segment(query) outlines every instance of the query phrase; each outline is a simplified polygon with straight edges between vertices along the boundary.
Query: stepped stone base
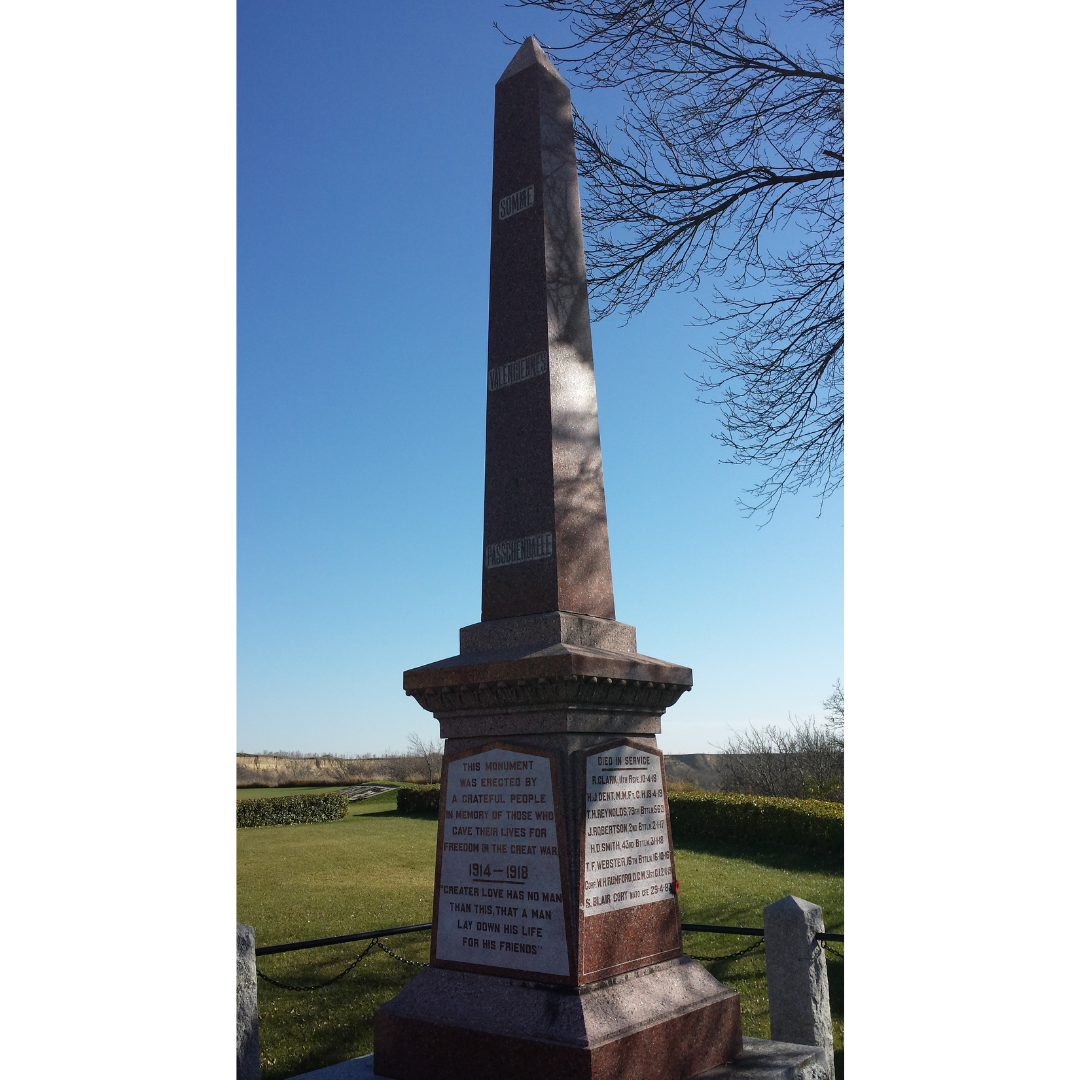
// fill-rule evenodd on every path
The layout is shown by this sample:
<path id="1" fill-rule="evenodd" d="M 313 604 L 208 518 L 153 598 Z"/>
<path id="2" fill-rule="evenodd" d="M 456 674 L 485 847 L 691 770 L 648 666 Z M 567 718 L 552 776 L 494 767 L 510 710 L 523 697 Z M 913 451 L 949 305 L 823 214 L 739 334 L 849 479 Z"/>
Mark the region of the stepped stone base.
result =
<path id="1" fill-rule="evenodd" d="M 738 993 L 716 981 L 698 962 L 681 957 L 578 988 L 549 986 L 500 977 L 429 968 L 375 1014 L 375 1069 L 390 1080 L 429 1080 L 434 1065 L 441 1080 L 547 1080 L 554 1075 L 563 1080 L 685 1080 L 735 1057 L 742 1048 Z"/>
<path id="2" fill-rule="evenodd" d="M 742 1051 L 732 1062 L 717 1067 L 697 1076 L 692 1080 L 827 1080 L 828 1074 L 824 1050 L 820 1048 L 744 1037 Z M 370 1054 L 304 1074 L 293 1080 L 388 1080 L 374 1073 L 374 1056 Z M 443 1080 L 444 1076 L 438 1061 L 432 1061 L 425 1080 Z M 546 1075 L 547 1080 L 562 1080 L 554 1069 L 549 1069 Z"/>

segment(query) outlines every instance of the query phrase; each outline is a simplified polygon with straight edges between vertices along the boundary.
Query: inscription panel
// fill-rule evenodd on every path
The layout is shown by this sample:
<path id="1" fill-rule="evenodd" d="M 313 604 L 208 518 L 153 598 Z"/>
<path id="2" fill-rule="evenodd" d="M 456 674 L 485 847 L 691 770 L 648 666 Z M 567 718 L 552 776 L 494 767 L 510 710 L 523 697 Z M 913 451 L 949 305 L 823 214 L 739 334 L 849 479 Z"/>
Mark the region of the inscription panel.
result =
<path id="1" fill-rule="evenodd" d="M 513 540 L 496 542 L 485 546 L 485 569 L 493 569 L 502 566 L 548 558 L 552 556 L 553 548 L 553 535 L 550 531 Z"/>
<path id="2" fill-rule="evenodd" d="M 561 976 L 570 975 L 563 898 L 564 893 L 550 760 L 545 756 L 497 748 L 451 760 L 447 763 L 445 797 L 440 833 L 439 872 L 437 881 L 436 960 Z"/>
<path id="3" fill-rule="evenodd" d="M 500 199 L 498 207 L 498 216 L 500 221 L 504 220 L 533 206 L 535 201 L 534 192 L 534 185 L 530 185 Z"/>
<path id="4" fill-rule="evenodd" d="M 488 390 L 494 391 L 546 373 L 548 369 L 548 356 L 546 352 L 540 352 L 488 369 Z"/>
<path id="5" fill-rule="evenodd" d="M 670 899 L 674 894 L 671 848 L 660 755 L 625 745 L 588 756 L 586 766 L 584 841 L 582 851 L 583 900 L 585 917 Z"/>

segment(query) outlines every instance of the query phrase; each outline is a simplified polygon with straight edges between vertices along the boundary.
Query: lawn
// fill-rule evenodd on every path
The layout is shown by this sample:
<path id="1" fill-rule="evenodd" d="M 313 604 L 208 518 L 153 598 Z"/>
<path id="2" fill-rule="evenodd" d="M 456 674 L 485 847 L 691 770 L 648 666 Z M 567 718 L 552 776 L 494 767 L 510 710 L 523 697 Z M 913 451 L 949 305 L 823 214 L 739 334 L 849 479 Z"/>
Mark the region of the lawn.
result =
<path id="1" fill-rule="evenodd" d="M 398 815 L 394 791 L 351 805 L 346 819 L 330 823 L 237 830 L 238 921 L 254 926 L 257 946 L 430 921 L 437 828 L 435 819 Z M 260 1045 L 264 1080 L 279 1080 L 372 1051 L 372 1016 L 379 1005 L 399 991 L 417 971 L 373 947 L 354 969 L 327 988 L 313 991 L 286 991 L 259 979 Z M 682 918 L 686 922 L 762 926 L 762 907 L 790 893 L 823 906 L 827 931 L 843 932 L 843 876 L 840 867 L 804 857 L 742 852 L 696 846 L 674 850 Z M 335 976 L 369 947 L 368 941 L 258 958 L 259 971 L 289 985 L 313 985 Z M 744 1034 L 768 1038 L 764 953 L 759 947 L 743 957 L 706 963 L 713 976 L 740 991 Z M 721 956 L 751 945 L 755 939 L 697 933 L 684 935 L 685 951 L 696 956 Z M 836 1047 L 843 1048 L 843 963 L 829 959 L 829 973 Z M 413 962 L 426 962 L 430 935 L 421 933 L 386 939 L 385 946 Z M 328 790 L 324 788 L 238 789 L 238 799 Z M 838 1055 L 838 1074 L 842 1077 L 842 1053 Z"/>

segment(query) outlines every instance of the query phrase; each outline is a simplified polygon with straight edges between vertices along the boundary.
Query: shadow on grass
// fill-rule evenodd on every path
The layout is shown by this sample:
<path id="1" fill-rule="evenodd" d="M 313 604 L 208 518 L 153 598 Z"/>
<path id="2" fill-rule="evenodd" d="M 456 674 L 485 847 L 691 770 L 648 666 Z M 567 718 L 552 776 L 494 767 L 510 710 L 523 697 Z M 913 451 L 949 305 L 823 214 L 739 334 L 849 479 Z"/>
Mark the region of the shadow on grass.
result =
<path id="1" fill-rule="evenodd" d="M 840 876 L 844 874 L 843 854 L 825 854 L 814 850 L 798 849 L 775 849 L 734 842 L 683 839 L 673 835 L 674 846 L 685 851 L 746 860 L 767 867 L 780 870 L 814 872 Z"/>
<path id="2" fill-rule="evenodd" d="M 374 1014 L 381 1004 L 401 991 L 419 969 L 404 967 L 375 952 L 339 981 L 315 991 L 287 991 L 259 979 L 260 1047 L 263 1080 L 279 1080 L 355 1058 L 372 1051 Z M 285 983 L 310 985 L 325 981 L 343 968 L 356 954 L 347 958 L 342 953 L 321 962 L 298 958 L 297 954 L 260 958 L 259 967 Z"/>
<path id="3" fill-rule="evenodd" d="M 835 960 L 830 958 L 826 960 L 830 1003 L 830 1010 L 833 1017 L 842 1020 L 844 1013 L 844 965 L 842 960 Z"/>

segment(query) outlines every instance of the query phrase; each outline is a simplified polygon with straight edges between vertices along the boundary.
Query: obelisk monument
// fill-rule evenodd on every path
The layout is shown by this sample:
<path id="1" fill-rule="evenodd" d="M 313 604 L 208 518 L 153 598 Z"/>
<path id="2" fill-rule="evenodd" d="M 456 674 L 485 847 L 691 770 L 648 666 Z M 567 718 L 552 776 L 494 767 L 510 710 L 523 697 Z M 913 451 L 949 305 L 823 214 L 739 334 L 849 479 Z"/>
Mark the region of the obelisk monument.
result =
<path id="1" fill-rule="evenodd" d="M 602 1080 L 684 1080 L 732 1058 L 742 1049 L 738 995 L 683 954 L 662 757 L 656 743 L 662 713 L 693 685 L 690 669 L 638 654 L 634 627 L 615 621 L 570 93 L 536 39 L 527 38 L 496 85 L 492 203 L 485 496 L 481 622 L 461 628 L 459 655 L 404 672 L 404 690 L 439 719 L 445 743 L 430 965 L 375 1015 L 375 1073 L 391 1080 Z"/>

